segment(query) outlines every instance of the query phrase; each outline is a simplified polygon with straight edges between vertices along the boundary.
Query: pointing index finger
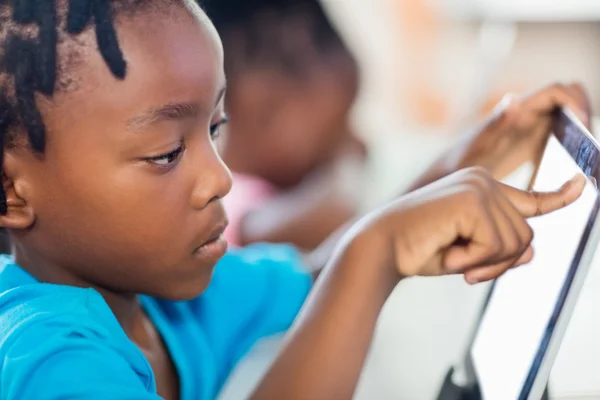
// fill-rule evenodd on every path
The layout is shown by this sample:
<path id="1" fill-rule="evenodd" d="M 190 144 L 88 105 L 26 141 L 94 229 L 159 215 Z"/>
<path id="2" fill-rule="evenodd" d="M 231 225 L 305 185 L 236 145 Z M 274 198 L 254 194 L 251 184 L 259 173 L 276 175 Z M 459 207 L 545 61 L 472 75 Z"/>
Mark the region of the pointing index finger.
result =
<path id="1" fill-rule="evenodd" d="M 559 190 L 552 192 L 537 192 L 533 191 L 527 192 L 502 184 L 502 189 L 504 193 L 523 217 L 527 218 L 547 214 L 567 206 L 577 200 L 580 196 L 584 188 L 586 180 L 582 174 L 578 174 L 573 178 L 565 183 Z"/>

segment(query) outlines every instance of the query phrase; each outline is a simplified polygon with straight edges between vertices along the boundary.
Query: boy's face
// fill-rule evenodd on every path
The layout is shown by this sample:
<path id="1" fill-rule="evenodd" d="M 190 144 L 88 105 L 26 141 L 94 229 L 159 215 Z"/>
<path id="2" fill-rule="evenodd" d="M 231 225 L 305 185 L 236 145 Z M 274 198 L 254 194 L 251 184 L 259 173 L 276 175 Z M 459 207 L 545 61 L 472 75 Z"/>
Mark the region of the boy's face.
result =
<path id="1" fill-rule="evenodd" d="M 233 169 L 258 174 L 276 185 L 283 187 L 294 185 L 320 165 L 330 160 L 343 143 L 349 139 L 348 119 L 357 89 L 357 75 L 348 67 L 323 66 L 318 68 L 303 80 L 267 71 L 247 73 L 235 80 L 236 84 L 230 88 L 227 107 L 232 121 L 227 128 L 227 135 L 223 153 L 224 159 Z"/>
<path id="2" fill-rule="evenodd" d="M 174 5 L 169 16 L 156 12 L 124 18 L 116 24 L 119 39 L 128 67 L 126 79 L 121 82 L 112 76 L 96 48 L 93 29 L 79 37 L 85 44 L 73 73 L 78 85 L 75 90 L 55 95 L 51 101 L 41 101 L 40 107 L 47 127 L 47 146 L 43 157 L 19 148 L 7 152 L 7 172 L 14 181 L 16 197 L 23 198 L 36 220 L 27 230 L 12 230 L 22 262 L 45 280 L 94 286 L 120 292 L 138 292 L 171 299 L 186 299 L 200 294 L 209 283 L 214 265 L 224 252 L 224 242 L 218 241 L 203 247 L 224 229 L 226 218 L 220 199 L 229 192 L 231 184 L 230 173 L 216 153 L 210 130 L 222 122 L 225 82 L 220 41 L 207 19 L 197 7 L 188 2 L 187 9 Z"/>

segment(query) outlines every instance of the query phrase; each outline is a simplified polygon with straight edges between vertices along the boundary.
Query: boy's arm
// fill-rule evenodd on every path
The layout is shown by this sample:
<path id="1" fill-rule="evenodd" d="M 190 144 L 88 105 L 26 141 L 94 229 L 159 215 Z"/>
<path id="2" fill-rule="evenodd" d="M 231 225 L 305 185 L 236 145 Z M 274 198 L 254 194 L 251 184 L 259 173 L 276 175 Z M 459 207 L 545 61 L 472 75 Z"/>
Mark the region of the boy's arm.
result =
<path id="1" fill-rule="evenodd" d="M 376 321 L 383 304 L 399 280 L 398 275 L 390 268 L 381 268 L 387 260 L 372 257 L 386 258 L 386 251 L 377 251 L 372 246 L 370 251 L 362 251 L 371 244 L 357 242 L 356 246 L 341 251 L 332 261 L 331 268 L 319 280 L 292 329 L 291 338 L 284 350 L 256 391 L 252 399 L 349 399 L 352 395 L 371 341 Z"/>
<path id="2" fill-rule="evenodd" d="M 532 233 L 524 218 L 549 212 L 572 202 L 581 194 L 585 181 L 581 176 L 556 193 L 532 195 L 494 182 L 485 171 L 475 170 L 456 174 L 414 193 L 367 217 L 352 228 L 318 281 L 292 329 L 287 345 L 255 392 L 253 399 L 348 399 L 352 397 L 369 347 L 380 310 L 397 283 L 404 277 L 420 275 L 431 276 L 463 272 L 468 282 L 473 283 L 494 279 L 513 266 L 528 262 L 533 254 L 530 245 Z"/>

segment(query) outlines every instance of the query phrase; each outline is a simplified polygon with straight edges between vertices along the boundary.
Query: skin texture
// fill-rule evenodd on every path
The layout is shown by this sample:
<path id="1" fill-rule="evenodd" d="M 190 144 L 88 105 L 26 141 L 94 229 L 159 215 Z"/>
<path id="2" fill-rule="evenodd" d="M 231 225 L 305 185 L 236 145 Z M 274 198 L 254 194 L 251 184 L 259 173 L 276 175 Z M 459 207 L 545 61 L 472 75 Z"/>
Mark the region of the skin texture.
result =
<path id="1" fill-rule="evenodd" d="M 83 33 L 85 57 L 74 73 L 83 78 L 75 91 L 56 95 L 50 102 L 40 97 L 39 105 L 48 129 L 47 148 L 43 155 L 32 153 L 24 143 L 6 150 L 4 185 L 8 200 L 8 212 L 0 221 L 11 235 L 17 262 L 41 281 L 96 289 L 102 294 L 131 340 L 145 353 L 155 373 L 159 395 L 167 399 L 179 398 L 179 385 L 172 361 L 158 332 L 139 306 L 137 295 L 141 293 L 173 300 L 189 299 L 200 295 L 209 283 L 215 263 L 225 251 L 220 240 L 215 241 L 227 221 L 219 201 L 232 187 L 229 172 L 219 157 L 212 139 L 224 117 L 222 91 L 225 84 L 220 43 L 213 29 L 201 11 L 190 2 L 184 7 L 174 5 L 167 19 L 162 12 L 141 14 L 121 20 L 117 30 L 129 67 L 125 81 L 116 81 L 96 52 L 93 34 Z M 529 244 L 524 218 L 569 203 L 581 192 L 581 181 L 550 197 L 534 196 L 501 187 L 482 171 L 469 171 L 451 178 L 371 215 L 354 227 L 318 285 L 286 350 L 261 385 L 255 398 L 350 398 L 381 306 L 400 277 L 464 272 L 468 280 L 491 279 L 525 258 Z M 456 238 L 464 240 L 454 251 Z M 340 330 L 354 333 L 339 337 Z"/>

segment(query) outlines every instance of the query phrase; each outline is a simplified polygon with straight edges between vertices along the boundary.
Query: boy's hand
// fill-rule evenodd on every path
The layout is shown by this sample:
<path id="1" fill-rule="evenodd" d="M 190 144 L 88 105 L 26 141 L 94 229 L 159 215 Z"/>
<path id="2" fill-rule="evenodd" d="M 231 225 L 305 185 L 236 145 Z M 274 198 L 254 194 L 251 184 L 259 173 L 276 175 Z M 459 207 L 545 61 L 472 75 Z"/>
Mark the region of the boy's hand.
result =
<path id="1" fill-rule="evenodd" d="M 564 185 L 560 190 L 550 193 L 524 192 L 496 182 L 484 169 L 469 169 L 451 175 L 402 199 L 375 216 L 352 244 L 358 246 L 368 243 L 371 248 L 375 242 L 388 257 L 385 261 L 394 265 L 401 277 L 418 276 L 428 276 L 463 273 L 467 282 L 474 283 L 493 279 L 503 274 L 507 269 L 529 262 L 534 254 L 530 244 L 534 234 L 525 219 L 549 213 L 572 203 L 580 196 L 585 184 L 584 176 L 578 176 Z"/>
<path id="2" fill-rule="evenodd" d="M 590 129 L 590 104 L 583 88 L 577 84 L 566 85 L 555 84 L 523 97 L 507 95 L 503 101 L 498 105 L 493 115 L 483 127 L 460 142 L 447 156 L 451 158 L 448 162 L 447 168 L 451 171 L 473 166 L 481 166 L 487 169 L 497 179 L 503 178 L 525 161 L 531 161 L 538 162 L 551 129 L 551 114 L 555 108 L 565 106 L 574 111 L 586 126 Z"/>
<path id="3" fill-rule="evenodd" d="M 419 275 L 429 276 L 462 273 L 468 282 L 478 282 L 498 277 L 509 268 L 526 262 L 534 255 L 531 248 L 532 232 L 525 219 L 554 211 L 575 201 L 583 190 L 585 179 L 579 175 L 555 193 L 530 193 L 511 188 L 494 181 L 483 169 L 471 169 L 456 173 L 438 182 L 413 193 L 372 214 L 349 230 L 345 246 L 341 246 L 317 281 L 299 316 L 283 350 L 254 394 L 253 399 L 309 399 L 352 398 L 365 360 L 380 311 L 400 278 Z"/>

